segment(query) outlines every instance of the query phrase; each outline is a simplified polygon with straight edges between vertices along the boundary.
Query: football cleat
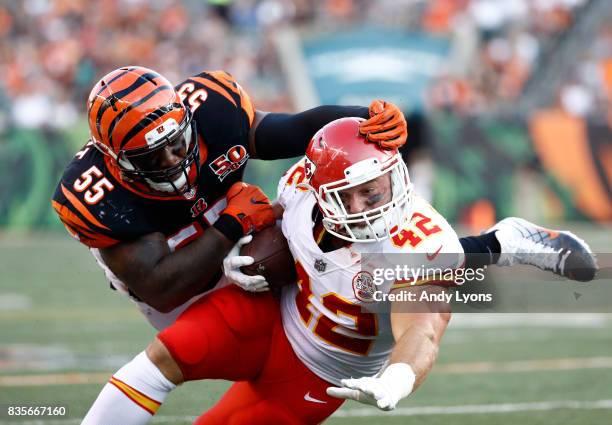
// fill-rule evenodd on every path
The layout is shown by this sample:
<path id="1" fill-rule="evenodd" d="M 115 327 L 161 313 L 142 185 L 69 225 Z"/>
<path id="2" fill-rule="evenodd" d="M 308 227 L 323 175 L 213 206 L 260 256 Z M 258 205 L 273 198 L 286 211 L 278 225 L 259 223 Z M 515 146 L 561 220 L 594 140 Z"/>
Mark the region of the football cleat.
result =
<path id="1" fill-rule="evenodd" d="M 495 232 L 501 247 L 501 254 L 496 265 L 503 266 L 511 266 L 517 264 L 528 264 L 570 279 L 580 281 L 589 281 L 593 279 L 598 267 L 593 253 L 587 243 L 569 231 L 553 230 L 541 227 L 521 218 L 512 217 L 501 220 L 486 232 Z"/>

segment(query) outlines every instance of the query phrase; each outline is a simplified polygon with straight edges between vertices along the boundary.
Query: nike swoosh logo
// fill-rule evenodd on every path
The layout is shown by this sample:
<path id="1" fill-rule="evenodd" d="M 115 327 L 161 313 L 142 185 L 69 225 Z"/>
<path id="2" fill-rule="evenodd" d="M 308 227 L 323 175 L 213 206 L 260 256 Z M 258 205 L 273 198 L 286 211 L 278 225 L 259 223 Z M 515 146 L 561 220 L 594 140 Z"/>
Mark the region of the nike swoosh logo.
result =
<path id="1" fill-rule="evenodd" d="M 427 253 L 426 256 L 428 261 L 433 261 L 439 254 L 443 246 L 441 244 L 440 246 L 435 252 L 431 254 Z"/>
<path id="2" fill-rule="evenodd" d="M 320 400 L 319 400 L 310 396 L 310 392 L 307 392 L 304 397 L 304 400 L 311 402 L 323 404 L 325 404 L 328 402 Z"/>
<path id="3" fill-rule="evenodd" d="M 251 198 L 251 203 L 253 204 L 257 204 L 264 205 L 268 204 L 268 203 L 262 200 L 258 200 L 254 198 Z"/>

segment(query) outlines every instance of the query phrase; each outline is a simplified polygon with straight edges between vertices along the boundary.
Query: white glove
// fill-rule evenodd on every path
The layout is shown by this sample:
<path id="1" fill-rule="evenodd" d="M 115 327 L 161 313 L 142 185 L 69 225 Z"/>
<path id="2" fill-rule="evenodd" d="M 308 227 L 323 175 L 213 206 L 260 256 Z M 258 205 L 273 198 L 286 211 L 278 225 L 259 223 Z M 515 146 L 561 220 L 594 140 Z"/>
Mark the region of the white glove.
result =
<path id="1" fill-rule="evenodd" d="M 252 235 L 248 235 L 241 238 L 229 252 L 223 261 L 223 267 L 224 273 L 228 280 L 246 291 L 255 292 L 260 292 L 269 290 L 268 283 L 265 279 L 265 277 L 260 275 L 250 276 L 243 273 L 240 269 L 240 267 L 253 264 L 254 258 L 250 256 L 241 256 L 239 255 L 241 247 L 251 242 L 252 238 Z"/>
<path id="2" fill-rule="evenodd" d="M 333 397 L 354 400 L 358 402 L 375 406 L 380 409 L 386 411 L 394 410 L 399 401 L 410 394 L 412 391 L 416 377 L 410 365 L 403 363 L 395 363 L 388 366 L 382 374 L 378 377 L 364 377 L 356 379 L 345 379 L 341 380 L 342 387 L 328 387 L 326 391 L 328 395 Z"/>

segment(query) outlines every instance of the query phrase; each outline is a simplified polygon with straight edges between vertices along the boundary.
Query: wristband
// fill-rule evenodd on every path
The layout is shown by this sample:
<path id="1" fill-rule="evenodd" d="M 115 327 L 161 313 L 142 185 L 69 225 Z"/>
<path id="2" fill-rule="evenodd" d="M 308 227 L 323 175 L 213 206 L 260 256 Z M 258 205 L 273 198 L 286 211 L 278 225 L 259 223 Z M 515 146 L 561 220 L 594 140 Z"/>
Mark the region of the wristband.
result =
<path id="1" fill-rule="evenodd" d="M 379 378 L 389 387 L 398 398 L 398 400 L 408 396 L 412 392 L 416 378 L 416 376 L 410 365 L 406 363 L 393 363 L 387 367 Z"/>
<path id="2" fill-rule="evenodd" d="M 234 217 L 228 214 L 221 214 L 217 221 L 213 224 L 213 228 L 214 227 L 230 240 L 235 243 L 243 236 L 244 236 L 242 224 Z"/>

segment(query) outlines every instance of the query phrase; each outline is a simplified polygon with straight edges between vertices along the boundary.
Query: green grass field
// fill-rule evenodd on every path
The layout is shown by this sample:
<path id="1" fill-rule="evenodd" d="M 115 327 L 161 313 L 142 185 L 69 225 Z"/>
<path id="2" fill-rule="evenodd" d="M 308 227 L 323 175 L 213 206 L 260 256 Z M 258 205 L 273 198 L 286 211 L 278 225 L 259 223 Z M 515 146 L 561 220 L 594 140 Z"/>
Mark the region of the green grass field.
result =
<path id="1" fill-rule="evenodd" d="M 454 318 L 443 342 L 438 363 L 423 387 L 402 403 L 399 409 L 389 415 L 355 403 L 348 403 L 327 422 L 331 424 L 437 424 L 442 422 L 456 424 L 570 424 L 583 425 L 612 423 L 612 316 L 598 313 L 579 316 L 569 315 L 463 315 Z M 109 289 L 102 273 L 86 249 L 63 235 L 24 236 L 5 234 L 0 236 L 0 404 L 5 411 L 7 405 L 66 405 L 69 411 L 68 417 L 50 420 L 8 418 L 4 412 L 0 413 L 0 424 L 78 424 L 108 377 L 119 367 L 144 348 L 155 332 L 126 298 Z M 187 424 L 216 401 L 229 384 L 219 381 L 187 383 L 173 393 L 159 411 L 152 423 Z M 612 230 L 580 228 L 579 232 L 599 251 L 609 252 Z"/>

